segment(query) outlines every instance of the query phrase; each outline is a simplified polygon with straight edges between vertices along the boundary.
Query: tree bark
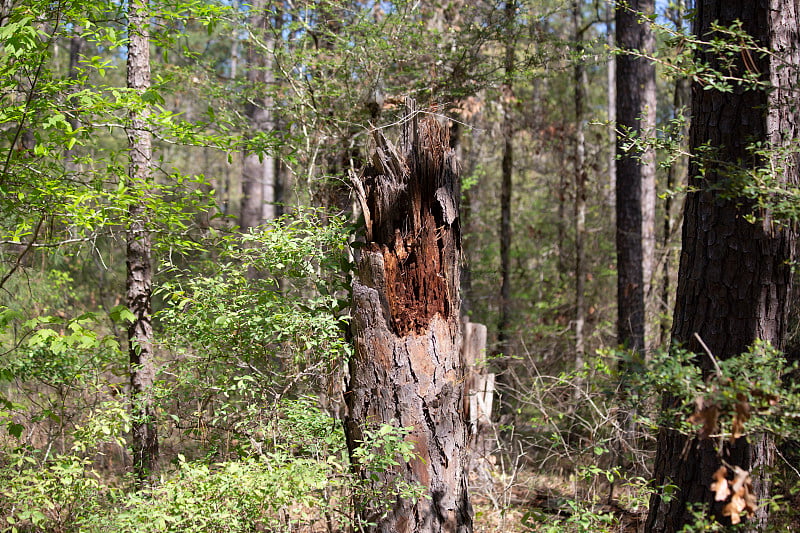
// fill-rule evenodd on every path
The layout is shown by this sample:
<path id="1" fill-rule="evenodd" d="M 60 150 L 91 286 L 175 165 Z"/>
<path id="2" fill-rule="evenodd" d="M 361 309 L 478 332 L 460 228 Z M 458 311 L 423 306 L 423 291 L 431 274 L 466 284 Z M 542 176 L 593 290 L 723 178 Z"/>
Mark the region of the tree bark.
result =
<path id="1" fill-rule="evenodd" d="M 672 309 L 673 260 L 673 236 L 676 232 L 675 224 L 676 216 L 673 212 L 674 208 L 673 195 L 671 191 L 686 184 L 688 173 L 688 157 L 679 154 L 668 170 L 666 188 L 668 192 L 664 204 L 662 245 L 663 261 L 660 314 L 666 317 L 668 312 Z M 688 106 L 690 95 L 690 84 L 688 79 L 682 77 L 675 82 L 673 102 L 674 113 L 684 113 L 687 121 L 684 125 L 681 134 L 681 139 L 688 139 L 689 130 Z M 659 344 L 663 347 L 668 346 L 670 329 L 668 320 L 662 319 L 659 326 Z M 681 150 L 685 150 L 684 141 L 681 141 Z"/>
<path id="2" fill-rule="evenodd" d="M 350 379 L 345 397 L 347 402 L 346 434 L 351 454 L 364 440 L 365 430 L 376 423 L 413 428 L 407 439 L 415 444 L 416 458 L 385 471 L 370 471 L 370 464 L 354 464 L 355 469 L 369 489 L 357 503 L 362 519 L 376 524 L 365 529 L 383 532 L 472 532 L 471 508 L 467 491 L 468 434 L 463 385 L 466 374 L 460 351 L 462 341 L 459 287 L 461 249 L 458 210 L 459 191 L 457 161 L 447 139 L 447 130 L 430 117 L 421 120 L 409 99 L 399 147 L 395 147 L 377 130 L 374 136 L 376 146 L 371 165 L 356 184 L 366 221 L 366 243 L 358 260 L 358 275 L 353 287 L 353 310 L 352 329 L 356 351 L 350 362 Z M 425 495 L 416 502 L 393 495 L 396 480 L 422 485 Z M 387 513 L 372 499 L 391 497 L 391 508 Z"/>
<path id="3" fill-rule="evenodd" d="M 574 98 L 576 131 L 574 159 L 575 201 L 574 205 L 575 247 L 576 254 L 575 265 L 575 365 L 577 369 L 583 365 L 585 353 L 585 346 L 584 329 L 586 317 L 585 288 L 586 269 L 585 246 L 586 193 L 587 171 L 585 161 L 584 104 L 586 97 L 586 87 L 588 83 L 582 56 L 575 61 L 573 73 L 575 86 Z M 576 0 L 573 5 L 573 23 L 577 52 L 579 56 L 583 54 L 581 1 Z"/>
<path id="4" fill-rule="evenodd" d="M 158 458 L 158 441 L 153 402 L 151 394 L 154 381 L 154 356 L 151 319 L 152 276 L 151 259 L 151 242 L 148 227 L 148 213 L 143 200 L 130 206 L 128 216 L 126 262 L 127 266 L 126 289 L 127 304 L 134 317 L 128 329 L 132 411 L 132 438 L 134 470 L 139 482 L 145 482 L 155 474 Z M 148 21 L 149 17 L 147 0 L 132 0 L 129 5 L 128 18 L 129 41 L 127 65 L 127 86 L 142 94 L 150 88 L 150 61 Z M 148 109 L 144 107 L 130 111 L 130 124 L 127 130 L 130 153 L 129 177 L 133 186 L 146 196 L 151 178 L 152 145 L 147 123 Z"/>
<path id="5" fill-rule="evenodd" d="M 616 55 L 611 52 L 608 54 L 607 67 L 607 118 L 609 126 L 609 146 L 614 147 L 609 150 L 607 168 L 608 166 L 608 204 L 612 211 L 615 209 L 616 199 L 616 144 L 617 140 L 616 125 Z M 607 2 L 605 8 L 606 28 L 606 43 L 608 50 L 613 51 L 615 47 L 615 31 L 614 7 L 612 2 Z"/>
<path id="6" fill-rule="evenodd" d="M 261 134 L 274 131 L 273 101 L 270 92 L 274 79 L 272 54 L 275 40 L 272 34 L 269 14 L 264 0 L 255 0 L 251 6 L 252 30 L 256 35 L 251 37 L 247 47 L 247 57 L 248 65 L 247 78 L 253 93 L 245 105 L 245 111 L 251 132 Z M 243 231 L 261 224 L 276 217 L 276 160 L 270 147 L 266 152 L 249 150 L 245 152 L 242 170 L 242 194 L 239 226 Z"/>
<path id="7" fill-rule="evenodd" d="M 754 69 L 773 85 L 773 91 L 736 86 L 733 91 L 724 93 L 693 84 L 690 143 L 692 154 L 690 187 L 698 189 L 687 194 L 682 235 L 683 241 L 672 338 L 673 342 L 697 353 L 697 363 L 708 376 L 714 366 L 695 337 L 696 333 L 720 361 L 744 352 L 758 338 L 783 348 L 791 287 L 791 262 L 795 256 L 795 229 L 772 223 L 768 212 L 756 212 L 750 200 L 724 196 L 725 185 L 732 175 L 766 162 L 749 152 L 748 145 L 756 140 L 769 141 L 776 147 L 786 147 L 797 140 L 798 117 L 792 92 L 799 65 L 798 18 L 794 0 L 775 0 L 754 2 L 717 0 L 697 3 L 694 33 L 704 40 L 712 39 L 711 23 L 717 21 L 724 27 L 738 20 L 755 41 L 775 53 L 770 59 L 754 52 L 737 64 L 738 74 Z M 693 519 L 686 504 L 705 504 L 718 521 L 728 520 L 721 517 L 722 502 L 715 502 L 709 483 L 722 460 L 750 471 L 754 479 L 753 490 L 761 503 L 769 494 L 769 467 L 772 462 L 772 443 L 761 435 L 743 437 L 717 451 L 709 439 L 690 438 L 666 427 L 659 432 L 654 481 L 656 488 L 670 483 L 679 489 L 666 501 L 659 492 L 653 495 L 645 530 L 653 533 L 678 531 Z M 779 166 L 783 183 L 797 184 L 797 153 L 792 164 Z M 753 531 L 764 531 L 768 509 L 763 505 L 749 524 Z M 711 146 L 713 160 L 702 160 L 698 148 Z M 717 64 L 710 50 L 700 52 L 699 60 Z M 759 219 L 753 224 L 744 218 L 753 213 Z M 698 178 L 700 163 L 704 168 L 703 179 Z M 665 407 L 672 404 L 672 398 L 664 398 Z"/>
<path id="8" fill-rule="evenodd" d="M 634 350 L 645 350 L 646 319 L 645 300 L 652 275 L 655 239 L 655 155 L 652 149 L 625 148 L 634 139 L 644 143 L 654 134 L 656 105 L 655 96 L 655 65 L 649 59 L 623 53 L 617 59 L 616 72 L 617 88 L 616 92 L 617 126 L 619 133 L 617 140 L 616 186 L 618 298 L 618 318 L 617 327 L 618 343 Z M 636 50 L 649 55 L 654 52 L 655 40 L 649 22 L 640 23 L 640 14 L 653 14 L 655 0 L 631 0 L 618 3 L 616 9 L 616 41 L 621 50 Z"/>
<path id="9" fill-rule="evenodd" d="M 674 275 L 673 270 L 673 236 L 676 232 L 675 224 L 677 215 L 673 213 L 674 207 L 673 195 L 671 191 L 686 185 L 688 177 L 689 161 L 685 154 L 673 154 L 674 160 L 668 169 L 666 188 L 668 192 L 664 204 L 662 245 L 663 261 L 660 314 L 663 318 L 659 322 L 659 346 L 668 347 L 671 321 L 666 319 L 672 308 Z M 675 80 L 673 96 L 673 114 L 676 118 L 682 114 L 685 119 L 680 132 L 679 150 L 683 152 L 687 151 L 689 138 L 691 86 L 689 78 L 681 77 Z M 675 26 L 679 32 L 683 32 L 686 22 L 684 15 L 687 8 L 692 5 L 691 1 L 679 0 L 667 10 L 667 17 Z"/>
<path id="10" fill-rule="evenodd" d="M 499 299 L 499 313 L 497 325 L 497 343 L 496 352 L 502 355 L 502 359 L 497 361 L 499 382 L 504 383 L 508 378 L 509 335 L 508 331 L 511 313 L 511 269 L 510 252 L 512 235 L 511 216 L 511 208 L 513 177 L 513 108 L 515 99 L 513 90 L 514 58 L 515 53 L 513 39 L 505 44 L 505 56 L 504 61 L 505 79 L 501 89 L 503 105 L 503 123 L 502 127 L 503 141 L 500 205 L 500 273 L 501 281 Z M 505 12 L 507 31 L 513 35 L 513 25 L 516 14 L 516 0 L 506 2 Z"/>

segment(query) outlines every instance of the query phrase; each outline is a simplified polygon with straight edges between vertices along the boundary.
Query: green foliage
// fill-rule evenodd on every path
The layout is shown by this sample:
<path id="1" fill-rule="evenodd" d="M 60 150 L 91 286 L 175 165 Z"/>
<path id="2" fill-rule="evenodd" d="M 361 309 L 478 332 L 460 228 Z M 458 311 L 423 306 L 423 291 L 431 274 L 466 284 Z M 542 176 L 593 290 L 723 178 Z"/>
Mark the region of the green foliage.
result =
<path id="1" fill-rule="evenodd" d="M 100 470 L 92 457 L 110 444 L 120 444 L 130 427 L 129 415 L 119 402 L 106 402 L 88 416 L 85 424 L 77 428 L 71 452 L 49 459 L 42 459 L 25 447 L 7 451 L 0 469 L 0 513 L 3 531 L 52 531 L 93 533 L 127 531 L 132 533 L 229 531 L 244 532 L 262 529 L 279 532 L 324 522 L 337 530 L 343 530 L 355 521 L 347 494 L 363 485 L 350 474 L 341 424 L 323 413 L 308 399 L 284 401 L 275 411 L 282 426 L 273 435 L 272 450 L 218 462 L 191 461 L 179 453 L 173 469 L 164 472 L 159 485 L 139 492 L 126 480 L 116 481 Z M 372 433 L 359 456 L 360 463 L 372 471 L 383 473 L 399 460 L 409 460 L 411 443 L 403 441 L 409 429 L 384 426 Z M 388 505 L 397 497 L 420 497 L 420 488 L 398 483 L 396 491 L 369 495 L 381 505 Z"/>
<path id="2" fill-rule="evenodd" d="M 368 428 L 364 432 L 364 439 L 352 453 L 354 460 L 359 464 L 363 464 L 382 472 L 389 470 L 393 467 L 410 461 L 414 456 L 414 444 L 406 439 L 413 429 L 412 427 L 397 427 L 390 424 L 382 424 L 373 430 Z"/>
<path id="3" fill-rule="evenodd" d="M 156 315 L 164 328 L 164 343 L 175 351 L 176 359 L 164 367 L 164 373 L 175 377 L 163 382 L 165 399 L 205 398 L 205 409 L 214 410 L 210 425 L 246 432 L 256 431 L 262 421 L 271 419 L 270 406 L 291 392 L 302 391 L 306 384 L 332 379 L 351 348 L 343 337 L 346 315 L 341 312 L 345 302 L 345 278 L 334 274 L 347 262 L 346 249 L 348 231 L 341 220 L 332 217 L 325 226 L 320 225 L 319 213 L 308 211 L 285 217 L 268 226 L 237 238 L 226 239 L 217 245 L 213 259 L 205 263 L 203 275 L 172 265 L 173 277 L 158 290 L 168 305 Z M 181 413 L 173 416 L 195 418 L 199 413 Z"/>
<path id="4" fill-rule="evenodd" d="M 142 493 L 133 493 L 126 497 L 124 510 L 109 517 L 99 516 L 85 525 L 91 531 L 167 532 L 171 531 L 202 532 L 214 531 L 227 532 L 245 532 L 264 527 L 271 531 L 289 531 L 313 518 L 316 513 L 327 506 L 322 494 L 323 489 L 330 484 L 329 479 L 342 474 L 329 464 L 307 458 L 299 458 L 283 453 L 273 453 L 266 456 L 210 465 L 203 462 L 187 462 L 181 455 L 177 470 L 156 488 Z M 290 518 L 282 518 L 284 512 Z"/>
<path id="5" fill-rule="evenodd" d="M 396 499 L 400 498 L 410 501 L 416 501 L 426 496 L 427 489 L 422 484 L 405 481 L 402 476 L 395 475 L 399 466 L 420 457 L 414 452 L 415 444 L 408 438 L 414 427 L 400 427 L 390 424 L 381 424 L 375 427 L 366 427 L 363 432 L 363 439 L 351 452 L 351 457 L 360 476 L 351 482 L 351 489 L 356 496 L 354 500 L 358 505 L 356 516 L 361 527 L 373 525 L 391 509 Z"/>
<path id="6" fill-rule="evenodd" d="M 619 525 L 616 518 L 612 513 L 600 511 L 585 502 L 579 502 L 572 499 L 564 503 L 562 513 L 567 516 L 563 518 L 558 516 L 552 517 L 538 511 L 529 511 L 522 517 L 522 525 L 528 531 L 548 533 L 610 533 L 618 530 Z"/>
<path id="7" fill-rule="evenodd" d="M 720 361 L 707 354 L 697 355 L 679 349 L 655 354 L 647 364 L 631 376 L 631 389 L 636 392 L 632 402 L 658 391 L 680 401 L 675 409 L 663 412 L 661 423 L 690 435 L 697 433 L 706 437 L 713 436 L 730 439 L 753 433 L 768 432 L 780 439 L 793 439 L 800 436 L 794 415 L 800 407 L 800 387 L 791 380 L 784 380 L 785 376 L 796 370 L 796 365 L 788 365 L 783 354 L 768 343 L 758 340 L 745 353 Z M 714 369 L 703 373 L 697 363 L 699 359 L 705 359 L 704 367 Z"/>

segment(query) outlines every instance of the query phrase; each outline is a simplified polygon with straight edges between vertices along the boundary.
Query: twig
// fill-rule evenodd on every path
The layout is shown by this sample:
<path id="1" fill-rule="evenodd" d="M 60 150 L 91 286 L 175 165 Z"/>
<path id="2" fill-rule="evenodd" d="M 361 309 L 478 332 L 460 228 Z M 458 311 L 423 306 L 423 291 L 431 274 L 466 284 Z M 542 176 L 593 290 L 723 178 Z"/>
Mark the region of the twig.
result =
<path id="1" fill-rule="evenodd" d="M 22 260 L 28 252 L 32 249 L 40 231 L 45 219 L 43 216 L 39 221 L 33 234 L 30 241 L 18 256 L 14 264 L 11 268 L 0 281 L 0 287 L 1 289 L 8 280 L 19 268 Z"/>
<path id="2" fill-rule="evenodd" d="M 722 372 L 720 367 L 716 359 L 713 354 L 709 348 L 704 342 L 700 336 L 696 331 L 694 335 L 705 351 L 709 357 L 713 364 L 716 370 L 718 378 L 722 378 Z"/>

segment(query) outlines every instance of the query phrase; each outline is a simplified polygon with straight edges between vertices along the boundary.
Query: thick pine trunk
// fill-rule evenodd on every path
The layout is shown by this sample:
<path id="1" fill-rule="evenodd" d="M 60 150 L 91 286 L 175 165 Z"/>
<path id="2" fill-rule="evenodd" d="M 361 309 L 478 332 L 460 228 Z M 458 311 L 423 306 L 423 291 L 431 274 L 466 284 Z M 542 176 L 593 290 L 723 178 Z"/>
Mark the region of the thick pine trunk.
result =
<path id="1" fill-rule="evenodd" d="M 132 440 L 134 469 L 138 480 L 142 482 L 152 477 L 156 468 L 158 457 L 158 441 L 151 391 L 154 381 L 154 359 L 151 318 L 152 272 L 151 263 L 151 245 L 147 211 L 143 200 L 130 206 L 128 215 L 126 263 L 127 267 L 126 290 L 127 304 L 134 317 L 128 329 L 131 390 L 132 402 Z M 150 74 L 148 12 L 147 0 L 132 0 L 128 12 L 129 41 L 127 67 L 127 86 L 141 93 L 150 88 Z M 132 185 L 146 195 L 150 180 L 150 170 L 152 155 L 151 135 L 147 126 L 148 111 L 144 108 L 130 111 L 130 125 L 127 131 L 130 153 L 129 177 Z"/>
<path id="2" fill-rule="evenodd" d="M 747 200 L 724 197 L 720 190 L 733 173 L 746 170 L 759 162 L 748 150 L 748 144 L 761 139 L 784 147 L 797 138 L 798 121 L 791 92 L 798 65 L 798 22 L 794 2 L 786 0 L 758 1 L 727 1 L 698 2 L 696 10 L 695 33 L 705 40 L 714 37 L 709 32 L 711 23 L 717 21 L 724 26 L 739 21 L 756 42 L 776 52 L 773 61 L 753 53 L 747 58 L 755 63 L 737 65 L 742 70 L 755 68 L 778 89 L 771 91 L 734 88 L 733 92 L 723 93 L 694 84 L 692 100 L 693 113 L 690 140 L 694 154 L 691 176 L 698 176 L 698 148 L 708 145 L 714 148 L 713 161 L 705 161 L 704 179 L 692 178 L 689 186 L 700 189 L 686 196 L 683 242 L 672 337 L 674 343 L 698 353 L 698 363 L 707 375 L 714 366 L 695 337 L 697 333 L 718 360 L 744 353 L 756 339 L 765 339 L 780 349 L 784 344 L 791 284 L 791 262 L 794 257 L 794 230 L 771 222 L 767 212 L 755 212 L 760 219 L 752 224 L 744 218 L 754 210 Z M 754 478 L 753 489 L 761 504 L 769 494 L 769 466 L 772 462 L 772 444 L 760 434 L 743 437 L 717 451 L 710 439 L 689 438 L 666 427 L 660 431 L 655 466 L 655 485 L 674 484 L 678 489 L 668 500 L 654 494 L 645 530 L 653 533 L 678 531 L 693 519 L 687 508 L 687 504 L 705 504 L 719 520 L 724 502 L 715 502 L 710 483 L 722 460 L 750 471 Z M 749 524 L 754 531 L 763 531 L 769 509 L 763 505 Z M 781 165 L 783 181 L 797 184 L 797 164 Z M 699 59 L 716 63 L 708 51 Z"/>
<path id="3" fill-rule="evenodd" d="M 420 120 L 410 101 L 399 146 L 395 148 L 377 131 L 372 162 L 356 185 L 366 220 L 366 243 L 358 260 L 358 277 L 354 283 L 352 329 L 356 351 L 350 362 L 350 380 L 346 394 L 347 407 L 346 434 L 351 452 L 363 441 L 365 428 L 381 424 L 414 428 L 408 437 L 418 457 L 383 472 L 369 472 L 369 465 L 353 465 L 369 488 L 357 503 L 363 519 L 378 524 L 365 529 L 389 533 L 471 532 L 472 520 L 467 488 L 468 432 L 466 422 L 464 384 L 466 373 L 462 359 L 459 282 L 461 252 L 458 207 L 459 194 L 457 161 L 447 139 L 447 131 L 431 117 Z M 391 494 L 397 480 L 422 485 L 425 496 L 415 502 Z M 373 499 L 391 497 L 390 510 L 384 515 Z"/>
<path id="4" fill-rule="evenodd" d="M 646 319 L 645 300 L 652 272 L 655 240 L 655 159 L 653 150 L 625 149 L 631 138 L 645 140 L 654 134 L 656 105 L 655 80 L 655 66 L 651 60 L 626 54 L 617 57 L 616 72 L 617 87 L 616 94 L 617 127 L 620 133 L 617 139 L 616 188 L 616 228 L 618 283 L 618 342 L 632 349 L 641 350 L 645 348 Z M 623 50 L 634 50 L 650 54 L 654 52 L 655 40 L 649 23 L 640 23 L 640 13 L 653 13 L 655 0 L 633 0 L 618 3 L 616 9 L 616 44 Z"/>

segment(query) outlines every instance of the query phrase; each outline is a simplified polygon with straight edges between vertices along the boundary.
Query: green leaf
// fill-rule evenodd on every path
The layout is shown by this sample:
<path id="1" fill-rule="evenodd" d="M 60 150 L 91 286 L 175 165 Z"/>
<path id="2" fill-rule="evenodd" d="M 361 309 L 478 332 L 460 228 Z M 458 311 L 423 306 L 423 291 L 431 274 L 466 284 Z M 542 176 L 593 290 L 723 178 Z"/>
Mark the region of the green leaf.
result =
<path id="1" fill-rule="evenodd" d="M 10 435 L 11 435 L 17 439 L 21 439 L 20 438 L 24 429 L 23 425 L 11 422 L 7 425 L 7 429 Z"/>
<path id="2" fill-rule="evenodd" d="M 116 323 L 120 323 L 124 322 L 131 323 L 135 320 L 135 316 L 129 309 L 126 305 L 117 305 L 109 311 L 109 317 L 112 321 Z"/>

